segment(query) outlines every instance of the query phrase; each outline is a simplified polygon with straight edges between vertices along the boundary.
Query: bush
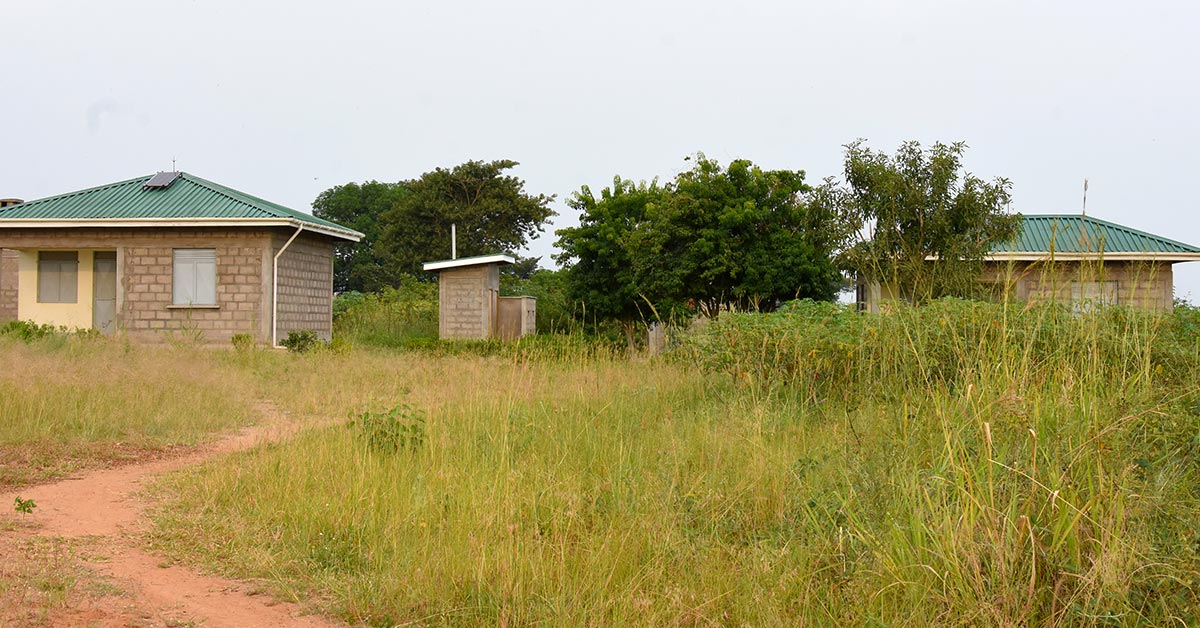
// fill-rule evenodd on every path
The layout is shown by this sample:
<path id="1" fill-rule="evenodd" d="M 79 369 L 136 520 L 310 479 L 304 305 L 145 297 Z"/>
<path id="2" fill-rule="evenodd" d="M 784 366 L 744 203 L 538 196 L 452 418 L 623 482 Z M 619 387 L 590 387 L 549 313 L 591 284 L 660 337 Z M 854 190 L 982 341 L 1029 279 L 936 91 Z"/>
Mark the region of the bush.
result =
<path id="1" fill-rule="evenodd" d="M 289 331 L 288 335 L 280 344 L 290 352 L 297 353 L 305 353 L 322 346 L 322 342 L 314 331 L 305 329 L 306 330 L 295 330 Z"/>
<path id="2" fill-rule="evenodd" d="M 349 422 L 349 426 L 361 436 L 372 450 L 382 454 L 393 454 L 403 450 L 414 452 L 420 449 L 427 439 L 424 414 L 406 405 L 400 405 L 383 412 L 364 411 Z"/>
<path id="3" fill-rule="evenodd" d="M 58 328 L 52 325 L 40 325 L 32 321 L 15 320 L 7 323 L 0 328 L 0 336 L 12 337 L 23 341 L 28 342 L 67 333 L 66 327 Z"/>
<path id="4" fill-rule="evenodd" d="M 365 294 L 354 292 L 339 295 L 335 302 L 334 336 L 356 344 L 392 347 L 404 347 L 420 339 L 436 339 L 438 335 L 438 285 L 432 282 L 422 282 L 406 275 L 398 288 L 386 288 L 378 293 Z"/>
<path id="5" fill-rule="evenodd" d="M 781 386 L 814 397 L 872 396 L 914 389 L 946 390 L 968 385 L 999 370 L 1023 383 L 1070 380 L 1097 384 L 1134 378 L 1177 379 L 1191 373 L 1200 350 L 1196 337 L 1200 316 L 1184 307 L 1169 316 L 1115 307 L 1081 315 L 1060 304 L 1031 304 L 1023 307 L 947 298 L 919 307 L 901 307 L 891 314 L 863 315 L 850 305 L 808 302 L 789 303 L 773 314 L 727 313 L 686 337 L 675 357 L 694 362 L 706 370 L 727 372 L 739 382 L 774 388 Z"/>

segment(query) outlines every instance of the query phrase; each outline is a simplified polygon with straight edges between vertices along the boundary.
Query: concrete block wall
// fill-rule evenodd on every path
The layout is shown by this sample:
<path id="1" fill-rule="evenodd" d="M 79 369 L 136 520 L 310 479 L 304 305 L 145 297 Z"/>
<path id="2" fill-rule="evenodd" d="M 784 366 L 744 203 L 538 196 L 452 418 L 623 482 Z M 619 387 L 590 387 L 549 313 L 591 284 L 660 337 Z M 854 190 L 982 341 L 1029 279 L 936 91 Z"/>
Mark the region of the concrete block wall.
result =
<path id="1" fill-rule="evenodd" d="M 499 302 L 497 328 L 499 337 L 505 340 L 514 340 L 523 336 L 536 333 L 536 298 L 528 296 L 513 296 L 511 297 L 500 297 Z"/>
<path id="2" fill-rule="evenodd" d="M 334 254 L 333 239 L 305 232 L 295 239 L 279 259 L 278 310 L 278 340 L 283 341 L 290 331 L 311 330 L 324 340 L 330 340 L 332 336 L 332 287 Z M 294 232 L 277 232 L 273 236 L 272 256 L 281 249 Z"/>
<path id="3" fill-rule="evenodd" d="M 194 337 L 211 344 L 227 343 L 234 334 L 249 333 L 261 342 L 270 342 L 270 280 L 272 231 L 262 228 L 235 228 L 113 229 L 82 228 L 78 229 L 29 229 L 0 231 L 0 248 L 29 250 L 56 249 L 116 250 L 118 267 L 117 331 L 144 342 L 164 342 L 173 337 Z M 174 248 L 214 248 L 217 256 L 217 308 L 172 308 L 173 252 Z"/>
<path id="4" fill-rule="evenodd" d="M 0 249 L 0 323 L 16 320 L 18 316 L 18 294 L 17 290 L 18 280 L 18 255 L 15 250 L 5 249 Z"/>
<path id="5" fill-rule="evenodd" d="M 439 336 L 444 339 L 486 339 L 494 334 L 494 320 L 498 303 L 499 275 L 498 267 L 494 264 L 448 269 L 439 272 Z"/>
<path id="6" fill-rule="evenodd" d="M 263 276 L 262 261 L 265 251 L 266 239 L 263 234 L 213 231 L 200 237 L 164 236 L 160 242 L 148 245 L 144 243 L 122 248 L 118 253 L 120 287 L 125 299 L 118 318 L 118 327 L 133 336 L 196 337 L 206 342 L 225 343 L 235 334 L 251 334 L 261 339 L 265 297 L 262 291 Z M 172 305 L 173 253 L 174 248 L 214 248 L 216 253 L 217 266 L 216 307 L 181 307 Z"/>
<path id="7" fill-rule="evenodd" d="M 983 280 L 995 284 L 1009 284 L 1012 296 L 1020 300 L 1039 300 L 1054 299 L 1070 301 L 1072 282 L 1117 281 L 1117 305 L 1156 311 L 1170 311 L 1173 307 L 1173 269 L 1170 263 L 1142 261 L 1116 261 L 1103 262 L 1057 261 L 1053 264 L 1022 262 L 990 264 L 985 270 Z"/>

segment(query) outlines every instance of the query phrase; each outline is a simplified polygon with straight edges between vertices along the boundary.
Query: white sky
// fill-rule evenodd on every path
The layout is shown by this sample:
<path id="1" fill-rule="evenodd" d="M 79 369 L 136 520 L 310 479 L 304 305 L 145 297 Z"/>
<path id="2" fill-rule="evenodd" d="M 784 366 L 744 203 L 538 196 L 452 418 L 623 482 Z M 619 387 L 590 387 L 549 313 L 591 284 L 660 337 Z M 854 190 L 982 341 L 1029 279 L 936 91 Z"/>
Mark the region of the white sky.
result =
<path id="1" fill-rule="evenodd" d="M 843 144 L 860 137 L 888 152 L 905 139 L 968 142 L 967 167 L 982 177 L 1004 176 L 1014 181 L 1015 209 L 1027 213 L 1078 212 L 1083 178 L 1090 178 L 1089 215 L 1200 245 L 1200 202 L 1191 188 L 1198 164 L 1200 68 L 1200 5 L 1184 2 L 935 2 L 926 0 L 837 2 L 611 1 L 408 2 L 96 1 L 0 0 L 0 197 L 36 198 L 168 169 L 174 156 L 181 169 L 304 211 L 323 189 L 351 181 L 395 181 L 470 159 L 514 158 L 530 192 L 557 194 L 559 217 L 532 249 L 548 265 L 555 229 L 577 219 L 561 201 L 584 183 L 599 189 L 614 177 L 668 179 L 684 167 L 683 156 L 700 150 L 723 161 L 745 157 L 767 168 L 806 169 L 811 183 L 840 172 Z M 1176 265 L 1176 292 L 1200 301 L 1200 263 Z"/>

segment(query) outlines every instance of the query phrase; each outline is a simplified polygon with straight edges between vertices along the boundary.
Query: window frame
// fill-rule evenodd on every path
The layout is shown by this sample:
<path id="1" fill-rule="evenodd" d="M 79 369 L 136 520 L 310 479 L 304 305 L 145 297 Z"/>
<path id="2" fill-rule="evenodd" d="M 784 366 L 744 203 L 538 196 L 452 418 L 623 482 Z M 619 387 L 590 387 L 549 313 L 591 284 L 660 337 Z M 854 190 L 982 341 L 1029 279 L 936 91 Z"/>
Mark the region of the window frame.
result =
<path id="1" fill-rule="evenodd" d="M 1099 307 L 1111 307 L 1119 304 L 1119 282 L 1115 280 L 1105 280 L 1083 281 L 1072 280 L 1070 285 L 1071 295 L 1071 302 L 1075 311 L 1082 312 L 1091 311 Z"/>
<path id="2" fill-rule="evenodd" d="M 79 304 L 79 251 L 50 250 L 48 251 L 38 251 L 36 299 L 37 303 L 56 304 Z M 55 280 L 55 292 L 53 296 L 47 294 L 45 283 L 52 276 Z M 69 294 L 65 294 L 64 287 L 69 287 Z"/>
<path id="3" fill-rule="evenodd" d="M 172 249 L 172 257 L 171 308 L 212 308 L 218 306 L 217 299 L 217 253 L 215 248 L 187 247 Z M 185 280 L 190 282 L 192 301 L 181 300 L 187 294 L 181 294 L 181 290 L 187 287 Z M 210 289 L 211 300 L 200 300 L 205 294 L 201 289 L 206 287 Z M 210 273 L 204 274 L 203 266 L 211 265 Z"/>

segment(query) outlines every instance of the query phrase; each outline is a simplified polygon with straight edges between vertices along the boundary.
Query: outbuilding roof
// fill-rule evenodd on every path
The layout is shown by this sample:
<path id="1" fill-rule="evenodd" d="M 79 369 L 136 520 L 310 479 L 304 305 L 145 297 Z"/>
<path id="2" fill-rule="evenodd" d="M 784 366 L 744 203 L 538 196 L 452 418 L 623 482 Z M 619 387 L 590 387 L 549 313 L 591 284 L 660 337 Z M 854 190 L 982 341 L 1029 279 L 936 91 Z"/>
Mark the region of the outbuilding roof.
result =
<path id="1" fill-rule="evenodd" d="M 332 222 L 232 189 L 185 172 L 147 175 L 105 185 L 30 201 L 0 209 L 0 228 L 29 227 L 93 227 L 216 226 L 283 226 L 298 227 L 350 241 L 359 241 L 363 234 Z M 161 174 L 177 174 L 177 177 L 162 177 Z M 157 182 L 169 178 L 165 187 Z"/>
<path id="2" fill-rule="evenodd" d="M 1069 215 L 1023 215 L 1019 234 L 1014 241 L 997 245 L 989 257 L 993 259 L 1041 259 L 1051 254 L 1062 259 L 1102 256 L 1107 259 L 1153 259 L 1163 261 L 1184 261 L 1200 259 L 1200 248 L 1167 238 L 1081 214 Z"/>
<path id="3" fill-rule="evenodd" d="M 445 260 L 426 262 L 423 265 L 423 270 L 432 271 L 473 266 L 493 264 L 511 264 L 515 263 L 515 259 L 511 256 L 502 254 L 486 255 L 459 258 L 451 260 Z"/>

